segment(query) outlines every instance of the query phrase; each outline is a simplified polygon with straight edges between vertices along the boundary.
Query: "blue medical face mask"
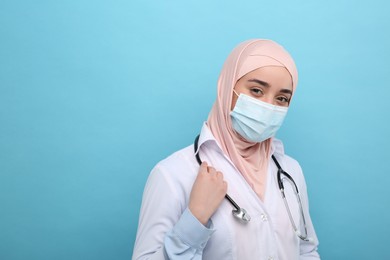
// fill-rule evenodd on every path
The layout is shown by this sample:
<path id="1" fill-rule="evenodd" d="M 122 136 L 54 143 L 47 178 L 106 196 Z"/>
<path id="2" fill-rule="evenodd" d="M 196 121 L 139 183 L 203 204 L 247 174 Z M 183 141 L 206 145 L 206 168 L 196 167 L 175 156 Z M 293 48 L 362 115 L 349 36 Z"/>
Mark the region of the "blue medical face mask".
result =
<path id="1" fill-rule="evenodd" d="M 241 135 L 245 140 L 252 142 L 261 142 L 269 138 L 274 136 L 282 124 L 288 110 L 288 107 L 275 106 L 251 97 L 244 94 L 240 94 L 234 108 L 230 113 L 232 122 L 233 129 Z M 238 94 L 233 90 L 236 95 Z"/>

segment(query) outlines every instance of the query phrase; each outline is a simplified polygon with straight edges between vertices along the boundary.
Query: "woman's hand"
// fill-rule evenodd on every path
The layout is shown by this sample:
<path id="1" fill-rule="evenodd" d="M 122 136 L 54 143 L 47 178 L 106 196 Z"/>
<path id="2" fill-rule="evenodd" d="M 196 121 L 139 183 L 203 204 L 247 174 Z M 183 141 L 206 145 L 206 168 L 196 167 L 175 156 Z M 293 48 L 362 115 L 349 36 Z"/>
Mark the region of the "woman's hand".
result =
<path id="1" fill-rule="evenodd" d="M 205 226 L 210 218 L 218 208 L 227 192 L 227 183 L 223 179 L 223 174 L 212 167 L 209 167 L 206 162 L 203 162 L 200 167 L 197 177 L 193 185 L 192 190 L 190 196 L 189 205 L 189 209 L 194 216 Z"/>

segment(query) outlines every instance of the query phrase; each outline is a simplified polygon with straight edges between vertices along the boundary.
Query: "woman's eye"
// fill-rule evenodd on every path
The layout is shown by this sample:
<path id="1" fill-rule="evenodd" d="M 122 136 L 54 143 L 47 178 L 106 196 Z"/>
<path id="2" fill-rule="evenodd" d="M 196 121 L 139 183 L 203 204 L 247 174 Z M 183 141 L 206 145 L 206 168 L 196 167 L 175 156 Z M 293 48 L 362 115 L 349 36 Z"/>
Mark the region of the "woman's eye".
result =
<path id="1" fill-rule="evenodd" d="M 253 88 L 252 90 L 251 88 L 251 92 L 256 95 L 262 95 L 263 93 L 263 91 L 262 90 L 257 88 Z"/>
<path id="2" fill-rule="evenodd" d="M 279 97 L 278 96 L 277 100 L 282 103 L 284 104 L 288 103 L 287 104 L 289 103 L 289 99 L 283 96 Z"/>

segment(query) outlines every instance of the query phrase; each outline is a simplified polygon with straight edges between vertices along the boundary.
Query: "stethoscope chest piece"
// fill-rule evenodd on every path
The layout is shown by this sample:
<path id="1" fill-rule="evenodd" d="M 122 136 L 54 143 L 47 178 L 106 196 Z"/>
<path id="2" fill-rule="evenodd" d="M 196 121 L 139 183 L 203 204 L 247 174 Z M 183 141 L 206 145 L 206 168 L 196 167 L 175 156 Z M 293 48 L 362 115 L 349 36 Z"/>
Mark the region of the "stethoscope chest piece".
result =
<path id="1" fill-rule="evenodd" d="M 250 221 L 251 219 L 250 215 L 248 214 L 244 208 L 240 208 L 236 209 L 233 209 L 232 212 L 233 216 L 237 218 L 240 221 L 246 223 Z"/>

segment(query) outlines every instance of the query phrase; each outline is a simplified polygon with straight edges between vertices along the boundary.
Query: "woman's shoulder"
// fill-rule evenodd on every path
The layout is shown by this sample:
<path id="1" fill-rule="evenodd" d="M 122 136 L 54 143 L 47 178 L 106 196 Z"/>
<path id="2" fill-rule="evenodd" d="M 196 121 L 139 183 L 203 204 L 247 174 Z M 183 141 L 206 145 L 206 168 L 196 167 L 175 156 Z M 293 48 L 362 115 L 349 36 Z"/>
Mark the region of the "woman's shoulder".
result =
<path id="1" fill-rule="evenodd" d="M 192 145 L 183 148 L 171 154 L 156 164 L 156 167 L 171 168 L 176 168 L 182 166 L 184 167 L 197 161 L 195 161 L 194 149 Z"/>
<path id="2" fill-rule="evenodd" d="M 199 166 L 195 158 L 193 146 L 190 145 L 173 153 L 156 164 L 152 170 L 150 174 L 149 178 L 162 178 L 167 179 L 174 182 L 179 181 L 179 182 L 184 181 L 193 180 L 196 176 Z"/>

